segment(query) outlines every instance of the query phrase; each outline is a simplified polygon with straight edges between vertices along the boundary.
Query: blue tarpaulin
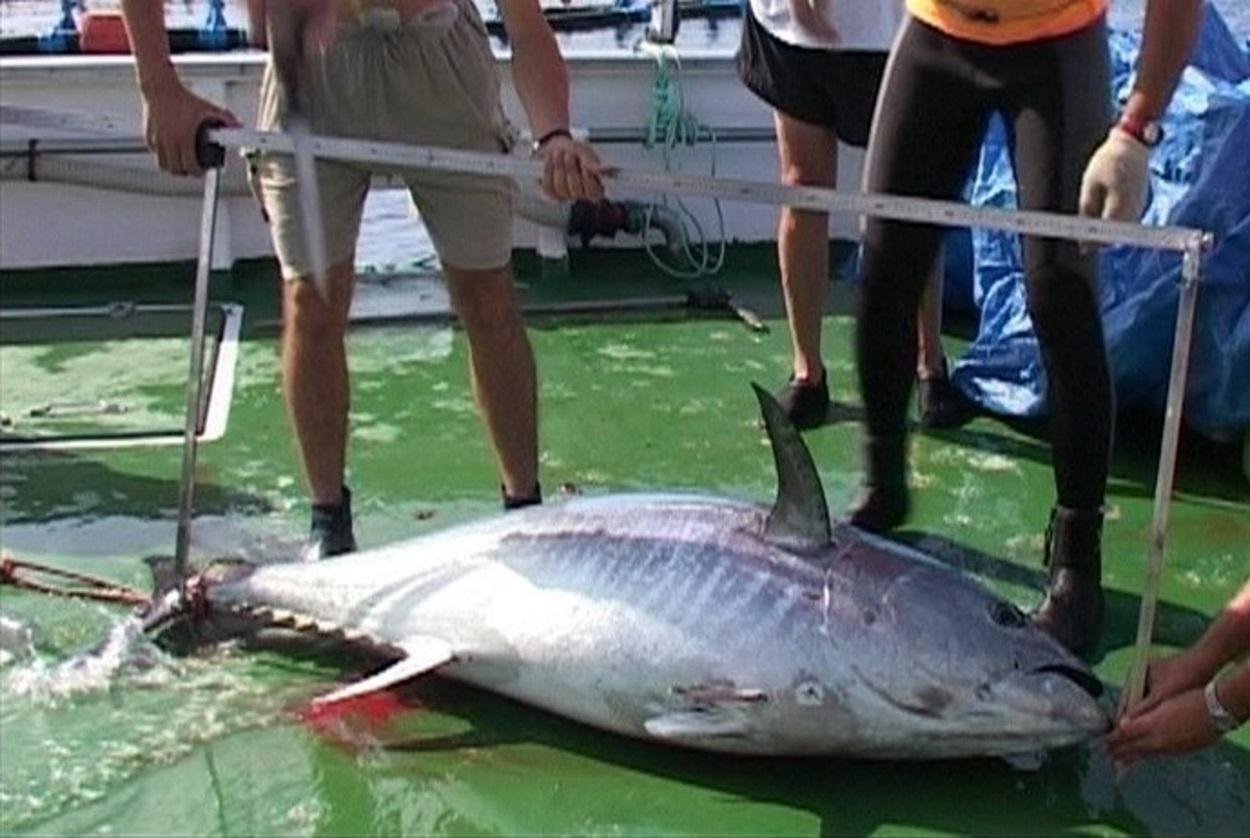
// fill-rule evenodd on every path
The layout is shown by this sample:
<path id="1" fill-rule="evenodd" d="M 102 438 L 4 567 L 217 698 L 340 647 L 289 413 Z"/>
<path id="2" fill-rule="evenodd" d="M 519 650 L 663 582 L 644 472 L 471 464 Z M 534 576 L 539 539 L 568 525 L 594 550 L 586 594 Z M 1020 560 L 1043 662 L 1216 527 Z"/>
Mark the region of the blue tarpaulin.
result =
<path id="1" fill-rule="evenodd" d="M 1219 437 L 1250 427 L 1250 52 L 1233 37 L 1215 9 L 1209 6 L 1193 59 L 1162 122 L 1166 136 L 1151 158 L 1151 196 L 1144 223 L 1197 227 L 1214 233 L 1216 245 L 1203 262 L 1185 409 L 1188 424 Z M 952 299 L 972 297 L 980 311 L 979 335 L 952 371 L 953 382 L 968 396 L 991 412 L 1020 416 L 1045 414 L 1045 372 L 1026 307 L 1018 241 L 1013 235 L 990 231 L 973 231 L 974 272 L 957 276 L 948 271 L 946 282 Z M 1100 256 L 1101 307 L 1119 408 L 1162 411 L 1166 395 L 1178 297 L 1181 255 L 1123 247 L 1105 249 Z M 985 143 L 970 195 L 976 204 L 1015 208 L 1015 188 L 1002 124 L 996 121 Z M 1112 33 L 1113 95 L 1120 104 L 1127 98 L 1140 45 L 1137 33 Z"/>

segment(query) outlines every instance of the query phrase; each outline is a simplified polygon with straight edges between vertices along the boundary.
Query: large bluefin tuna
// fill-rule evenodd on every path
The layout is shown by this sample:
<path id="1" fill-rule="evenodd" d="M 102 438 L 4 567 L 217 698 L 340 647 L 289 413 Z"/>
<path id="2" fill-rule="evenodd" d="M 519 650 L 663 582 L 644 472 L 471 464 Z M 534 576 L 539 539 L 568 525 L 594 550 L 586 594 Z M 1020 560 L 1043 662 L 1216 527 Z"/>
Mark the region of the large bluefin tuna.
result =
<path id="1" fill-rule="evenodd" d="M 661 494 L 618 495 L 527 509 L 377 549 L 316 563 L 240 567 L 194 585 L 211 609 L 255 612 L 391 647 L 403 656 L 383 671 L 320 699 L 334 702 L 434 671 L 579 721 L 622 734 L 709 750 L 761 754 L 841 754 L 900 759 L 1012 754 L 1073 744 L 1106 730 L 1109 720 L 1096 699 L 1100 683 L 1081 662 L 1031 625 L 1018 609 L 972 580 L 911 549 L 831 521 L 811 455 L 770 396 L 757 389 L 777 465 L 780 491 L 771 509 L 725 498 Z"/>

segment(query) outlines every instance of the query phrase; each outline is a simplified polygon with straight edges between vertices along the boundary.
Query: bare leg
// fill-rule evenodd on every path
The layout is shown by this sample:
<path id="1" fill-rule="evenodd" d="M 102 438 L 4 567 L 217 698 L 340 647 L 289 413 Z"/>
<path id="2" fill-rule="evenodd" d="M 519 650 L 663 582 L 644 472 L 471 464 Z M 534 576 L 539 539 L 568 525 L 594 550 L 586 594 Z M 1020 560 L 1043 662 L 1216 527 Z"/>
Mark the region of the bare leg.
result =
<path id="1" fill-rule="evenodd" d="M 793 349 L 793 371 L 795 379 L 819 383 L 823 368 L 820 351 L 822 318 L 829 275 L 828 256 L 828 214 L 787 208 L 781 210 L 778 232 L 778 249 L 782 286 Z M 834 186 L 836 171 L 836 137 L 831 129 L 803 122 L 778 112 L 774 112 L 779 151 L 781 181 L 788 185 Z"/>
<path id="2" fill-rule="evenodd" d="M 943 377 L 945 370 L 945 357 L 941 341 L 943 256 L 940 250 L 922 296 L 918 316 L 918 329 L 917 378 L 922 381 Z"/>
<path id="3" fill-rule="evenodd" d="M 973 417 L 972 407 L 950 381 L 941 338 L 943 259 L 940 248 L 931 268 L 918 309 L 916 376 L 918 384 L 918 420 L 922 427 L 933 429 L 953 428 L 963 424 Z"/>
<path id="4" fill-rule="evenodd" d="M 328 285 L 331 290 L 331 300 L 325 302 L 307 278 L 285 281 L 283 290 L 284 322 L 282 346 L 282 381 L 288 413 L 298 442 L 303 468 L 314 504 L 335 504 L 341 500 L 346 450 L 349 386 L 344 339 L 354 282 L 353 261 L 348 261 L 330 268 Z"/>
<path id="5" fill-rule="evenodd" d="M 470 373 L 474 396 L 493 444 L 504 489 L 508 496 L 519 498 L 532 496 L 537 490 L 537 439 L 536 376 L 533 355 L 519 309 L 510 269 L 470 270 L 446 266 L 445 271 L 453 305 L 467 336 L 470 353 Z"/>

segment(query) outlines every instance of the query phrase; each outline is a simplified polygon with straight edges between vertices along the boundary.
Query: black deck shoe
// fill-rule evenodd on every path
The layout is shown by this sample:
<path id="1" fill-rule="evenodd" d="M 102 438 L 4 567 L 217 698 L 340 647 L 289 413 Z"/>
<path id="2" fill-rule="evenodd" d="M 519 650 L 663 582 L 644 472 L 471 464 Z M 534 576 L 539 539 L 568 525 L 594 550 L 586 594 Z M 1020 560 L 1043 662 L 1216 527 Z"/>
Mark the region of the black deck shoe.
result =
<path id="1" fill-rule="evenodd" d="M 785 387 L 776 393 L 775 397 L 785 414 L 797 429 L 806 430 L 819 427 L 827 421 L 830 405 L 827 371 L 822 368 L 820 381 L 816 384 L 806 380 L 800 381 L 792 375 Z"/>
<path id="2" fill-rule="evenodd" d="M 505 512 L 512 511 L 535 505 L 541 505 L 543 501 L 542 495 L 541 484 L 536 482 L 534 491 L 530 495 L 517 497 L 518 496 L 510 496 L 502 485 L 500 488 L 502 498 L 503 508 Z"/>
<path id="3" fill-rule="evenodd" d="M 884 439 L 869 439 L 864 446 L 865 475 L 862 488 L 848 511 L 849 522 L 853 525 L 872 532 L 881 533 L 887 532 L 901 525 L 906 519 L 910 509 L 909 492 L 906 481 L 906 437 Z"/>
<path id="4" fill-rule="evenodd" d="M 970 421 L 974 413 L 973 408 L 966 398 L 950 381 L 945 361 L 940 375 L 929 378 L 917 378 L 918 402 L 917 406 L 918 420 L 921 427 L 929 429 L 946 429 L 958 427 Z"/>
<path id="5" fill-rule="evenodd" d="M 351 506 L 351 492 L 343 486 L 341 501 L 335 504 L 314 504 L 312 508 L 310 536 L 302 552 L 302 559 L 309 561 L 314 561 L 356 551 L 357 547 L 353 532 Z"/>
<path id="6" fill-rule="evenodd" d="M 1101 586 L 1101 536 L 1103 513 L 1101 509 L 1075 510 L 1055 505 L 1047 530 L 1044 561 L 1050 572 L 1046 598 L 1032 617 L 1033 624 L 1053 637 L 1062 645 L 1077 655 L 1088 655 L 1096 649 L 1101 639 L 1105 606 L 1104 596 Z"/>

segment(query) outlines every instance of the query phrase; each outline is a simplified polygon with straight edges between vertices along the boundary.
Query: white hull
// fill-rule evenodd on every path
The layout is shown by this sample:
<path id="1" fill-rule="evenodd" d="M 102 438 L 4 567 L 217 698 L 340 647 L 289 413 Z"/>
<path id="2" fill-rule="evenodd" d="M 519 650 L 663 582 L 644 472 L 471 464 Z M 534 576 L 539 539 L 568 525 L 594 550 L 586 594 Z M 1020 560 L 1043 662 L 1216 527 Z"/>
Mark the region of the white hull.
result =
<path id="1" fill-rule="evenodd" d="M 190 260 L 196 257 L 201 203 L 197 193 L 171 197 L 42 182 L 4 180 L 0 185 L 0 270 Z M 91 113 L 116 119 L 135 137 L 141 136 L 140 107 L 131 60 L 125 56 L 4 58 L 0 63 L 0 105 Z M 640 131 L 647 122 L 654 71 L 654 59 L 619 50 L 568 54 L 575 125 L 592 131 Z M 771 111 L 739 83 L 731 54 L 719 48 L 714 52 L 682 51 L 682 76 L 687 106 L 703 123 L 718 128 L 770 130 Z M 264 58 L 261 54 L 189 55 L 177 59 L 182 76 L 199 95 L 225 104 L 245 120 L 255 113 Z M 224 268 L 238 260 L 271 254 L 266 230 L 252 197 L 237 193 L 221 202 L 215 246 L 215 267 Z M 778 174 L 775 144 L 758 141 L 719 144 L 717 172 L 725 176 L 774 180 Z M 751 205 L 725 205 L 726 237 L 732 241 L 767 241 L 775 235 L 776 211 Z M 660 167 L 658 155 L 635 144 L 612 143 L 599 149 L 606 160 L 623 165 Z M 843 147 L 840 151 L 840 188 L 857 188 L 861 152 Z M 524 125 L 523 112 L 512 88 L 508 54 L 499 55 L 507 111 L 518 125 Z M 711 146 L 707 144 L 681 150 L 683 169 L 707 173 Z M 154 170 L 146 154 L 92 157 L 91 162 Z M 858 220 L 845 216 L 830 222 L 834 237 L 853 239 L 857 236 Z M 706 232 L 715 236 L 716 221 L 710 202 L 690 202 Z M 526 222 L 518 221 L 518 246 L 532 246 L 536 231 Z M 4 125 L 5 141 L 30 135 L 22 126 Z M 59 136 L 40 128 L 39 137 Z"/>

